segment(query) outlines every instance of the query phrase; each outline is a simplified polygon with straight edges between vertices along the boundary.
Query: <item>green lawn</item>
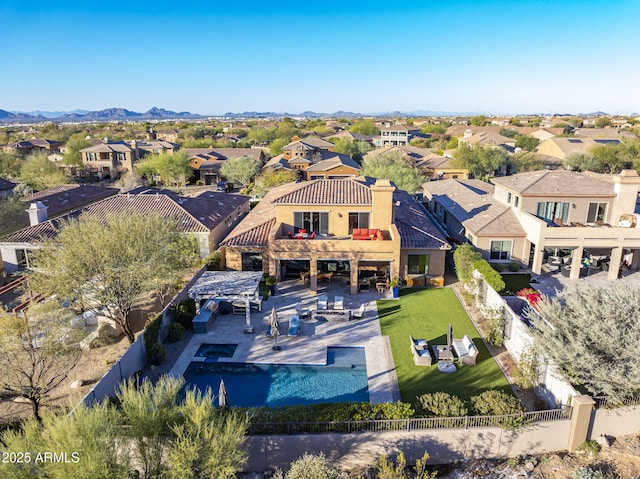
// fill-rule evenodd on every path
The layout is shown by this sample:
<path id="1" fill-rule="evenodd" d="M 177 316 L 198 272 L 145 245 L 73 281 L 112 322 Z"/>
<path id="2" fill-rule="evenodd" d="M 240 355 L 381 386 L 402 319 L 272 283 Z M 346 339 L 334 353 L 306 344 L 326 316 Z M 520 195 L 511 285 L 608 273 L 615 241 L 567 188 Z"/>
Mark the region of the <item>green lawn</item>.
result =
<path id="1" fill-rule="evenodd" d="M 418 289 L 406 288 L 400 290 L 400 300 L 379 300 L 377 303 L 382 334 L 389 336 L 396 372 L 403 401 L 414 403 L 417 396 L 426 393 L 445 391 L 466 400 L 489 389 L 500 389 L 511 394 L 508 383 L 495 361 L 490 355 L 479 335 L 451 288 L 431 289 Z M 410 334 L 417 339 L 426 339 L 430 347 L 435 344 L 445 344 L 449 322 L 453 328 L 454 338 L 462 338 L 466 333 L 471 337 L 479 350 L 476 366 L 462 366 L 453 374 L 444 374 L 439 371 L 435 361 L 431 367 L 415 365 L 410 348 Z"/>

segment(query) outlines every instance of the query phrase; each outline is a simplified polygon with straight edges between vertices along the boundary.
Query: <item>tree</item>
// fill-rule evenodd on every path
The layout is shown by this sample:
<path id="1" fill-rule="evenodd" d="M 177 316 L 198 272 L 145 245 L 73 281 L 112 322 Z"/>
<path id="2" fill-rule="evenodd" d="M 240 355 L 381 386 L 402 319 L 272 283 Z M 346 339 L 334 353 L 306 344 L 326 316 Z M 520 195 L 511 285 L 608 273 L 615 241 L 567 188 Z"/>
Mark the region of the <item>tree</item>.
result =
<path id="1" fill-rule="evenodd" d="M 259 171 L 261 166 L 258 160 L 247 156 L 230 159 L 225 161 L 220 169 L 220 173 L 226 178 L 231 181 L 239 183 L 246 188 Z"/>
<path id="2" fill-rule="evenodd" d="M 180 151 L 175 153 L 162 153 L 149 155 L 139 162 L 136 166 L 138 173 L 148 177 L 155 174 L 160 176 L 164 184 L 173 186 L 177 186 L 185 183 L 187 178 L 194 172 L 189 165 L 189 155 L 184 151 Z"/>
<path id="3" fill-rule="evenodd" d="M 476 147 L 472 149 L 466 145 L 461 145 L 456 150 L 453 155 L 455 166 L 465 168 L 477 177 L 485 177 L 493 175 L 496 171 L 501 169 L 507 165 L 509 157 L 505 150 L 501 149 Z"/>
<path id="4" fill-rule="evenodd" d="M 0 177 L 9 179 L 14 178 L 18 178 L 24 161 L 17 152 L 10 152 L 0 151 Z"/>
<path id="5" fill-rule="evenodd" d="M 626 398 L 637 394 L 640 389 L 640 363 L 637 359 L 637 349 L 631 345 L 640 344 L 640 323 L 637 319 L 640 315 L 640 289 L 616 282 L 606 286 L 593 286 L 562 291 L 558 296 L 537 302 L 537 312 L 531 311 L 528 318 L 532 321 L 536 349 L 540 355 L 551 360 L 563 375 L 572 382 L 584 385 L 593 395 L 605 395 L 614 401 L 621 402 Z"/>
<path id="6" fill-rule="evenodd" d="M 515 135 L 516 143 L 516 147 L 518 147 L 530 151 L 532 151 L 536 149 L 540 142 L 537 138 L 532 137 L 528 135 Z"/>
<path id="7" fill-rule="evenodd" d="M 477 116 L 473 116 L 469 119 L 469 123 L 474 126 L 485 126 L 487 122 L 486 116 L 482 115 L 475 115 Z"/>
<path id="8" fill-rule="evenodd" d="M 20 220 L 25 214 L 26 204 L 16 195 L 5 198 L 0 196 L 0 237 L 20 228 L 23 224 Z"/>
<path id="9" fill-rule="evenodd" d="M 283 151 L 283 147 L 289 144 L 291 142 L 287 139 L 285 138 L 275 138 L 269 145 L 269 151 L 272 156 L 276 156 L 282 153 Z"/>
<path id="10" fill-rule="evenodd" d="M 600 172 L 613 174 L 618 172 L 626 166 L 626 161 L 620 156 L 621 149 L 619 145 L 598 145 L 591 148 L 589 152 L 600 165 Z"/>
<path id="11" fill-rule="evenodd" d="M 104 218 L 86 215 L 63 224 L 56 238 L 44 241 L 33 254 L 34 271 L 30 274 L 34 290 L 74 301 L 84 310 L 90 307 L 103 308 L 104 313 L 119 325 L 131 343 L 135 340 L 130 317 L 133 306 L 142 295 L 156 290 L 159 282 L 173 277 L 170 273 L 189 266 L 195 253 L 185 255 L 185 239 L 174 220 L 157 215 L 148 215 L 133 212 L 126 214 L 108 215 Z"/>
<path id="12" fill-rule="evenodd" d="M 390 180 L 400 189 L 413 193 L 419 189 L 424 181 L 424 175 L 414 166 L 412 162 L 399 152 L 393 152 L 378 150 L 367 155 L 360 173 L 365 176 L 369 176 L 375 178 L 385 178 Z"/>
<path id="13" fill-rule="evenodd" d="M 350 132 L 355 133 L 367 135 L 379 135 L 380 131 L 372 120 L 365 119 L 361 119 L 354 122 L 354 123 L 349 129 Z"/>
<path id="14" fill-rule="evenodd" d="M 255 183 L 254 194 L 259 196 L 263 195 L 272 188 L 278 186 L 296 181 L 298 177 L 296 171 L 284 169 L 280 169 L 274 170 L 270 169 L 263 172 L 256 177 Z"/>
<path id="15" fill-rule="evenodd" d="M 28 156 L 22 166 L 20 173 L 20 179 L 34 189 L 38 191 L 64 184 L 68 181 L 65 176 L 57 166 L 47 158 L 45 153 Z"/>
<path id="16" fill-rule="evenodd" d="M 81 404 L 70 414 L 47 415 L 41 424 L 34 420 L 26 422 L 20 430 L 13 431 L 7 430 L 2 435 L 2 440 L 8 451 L 28 451 L 30 455 L 30 463 L 12 463 L 7 461 L 0 465 L 0 475 L 7 479 L 29 478 L 36 477 L 56 479 L 117 479 L 129 477 L 130 463 L 127 451 L 128 445 L 121 441 L 120 419 L 116 410 L 105 401 L 88 408 Z M 59 455 L 65 454 L 60 461 L 42 456 L 46 452 L 54 452 Z"/>
<path id="17" fill-rule="evenodd" d="M 356 161 L 361 163 L 363 155 L 372 150 L 373 149 L 369 143 L 360 141 L 354 141 L 344 138 L 333 138 L 329 140 L 335 145 L 334 150 L 335 152 L 347 155 Z"/>
<path id="18" fill-rule="evenodd" d="M 69 138 L 65 146 L 65 152 L 63 156 L 63 164 L 71 166 L 82 166 L 82 156 L 80 150 L 81 150 L 92 145 L 86 138 L 86 133 L 76 133 Z"/>
<path id="19" fill-rule="evenodd" d="M 60 308 L 53 300 L 39 305 L 32 306 L 28 311 L 28 321 L 8 314 L 0 315 L 0 342 L 2 353 L 0 357 L 0 389 L 27 399 L 31 402 L 33 416 L 38 422 L 42 421 L 41 408 L 47 401 L 52 392 L 64 381 L 75 366 L 81 353 L 77 345 L 77 338 L 70 326 L 73 314 L 70 310 Z"/>
<path id="20" fill-rule="evenodd" d="M 603 128 L 607 127 L 611 125 L 611 119 L 608 117 L 599 117 L 599 118 L 595 120 L 595 126 L 598 128 Z"/>
<path id="21" fill-rule="evenodd" d="M 213 397 L 210 390 L 203 394 L 193 390 L 187 390 L 185 398 L 178 411 L 179 416 L 183 418 L 183 423 L 170 427 L 175 436 L 167 461 L 168 468 L 167 477 L 178 479 L 202 478 L 201 477 L 222 479 L 235 478 L 237 473 L 246 461 L 247 455 L 243 447 L 248 421 L 246 414 L 234 410 L 226 411 L 215 408 L 213 404 Z"/>
<path id="22" fill-rule="evenodd" d="M 589 171 L 600 172 L 600 163 L 591 155 L 587 153 L 580 153 L 576 152 L 568 155 L 563 161 L 563 166 L 568 169 L 575 171 Z"/>
<path id="23" fill-rule="evenodd" d="M 518 152 L 512 157 L 510 161 L 512 168 L 515 172 L 521 172 L 534 171 L 544 169 L 546 163 L 541 159 L 533 152 Z"/>

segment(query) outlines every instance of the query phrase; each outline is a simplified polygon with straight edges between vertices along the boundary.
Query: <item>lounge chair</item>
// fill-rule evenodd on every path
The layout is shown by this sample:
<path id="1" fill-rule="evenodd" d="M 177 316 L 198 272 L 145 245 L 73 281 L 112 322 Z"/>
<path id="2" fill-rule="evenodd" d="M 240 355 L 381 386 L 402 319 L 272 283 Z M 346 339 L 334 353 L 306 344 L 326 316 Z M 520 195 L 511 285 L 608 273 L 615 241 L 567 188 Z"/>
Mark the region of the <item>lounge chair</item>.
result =
<path id="1" fill-rule="evenodd" d="M 340 310 L 344 309 L 344 298 L 341 296 L 335 296 L 334 299 L 334 309 L 336 310 Z"/>
<path id="2" fill-rule="evenodd" d="M 299 317 L 296 315 L 291 315 L 289 323 L 289 327 L 288 331 L 287 336 L 292 337 L 298 336 L 299 328 Z"/>
<path id="3" fill-rule="evenodd" d="M 360 307 L 352 312 L 352 317 L 355 319 L 361 319 L 364 315 L 365 309 L 365 305 L 363 302 Z"/>
<path id="4" fill-rule="evenodd" d="M 327 310 L 328 308 L 328 298 L 326 295 L 322 295 L 317 298 L 317 310 Z"/>
<path id="5" fill-rule="evenodd" d="M 303 318 L 308 317 L 310 316 L 310 312 L 309 309 L 303 308 L 301 307 L 300 302 L 296 303 L 296 312 L 299 318 Z"/>

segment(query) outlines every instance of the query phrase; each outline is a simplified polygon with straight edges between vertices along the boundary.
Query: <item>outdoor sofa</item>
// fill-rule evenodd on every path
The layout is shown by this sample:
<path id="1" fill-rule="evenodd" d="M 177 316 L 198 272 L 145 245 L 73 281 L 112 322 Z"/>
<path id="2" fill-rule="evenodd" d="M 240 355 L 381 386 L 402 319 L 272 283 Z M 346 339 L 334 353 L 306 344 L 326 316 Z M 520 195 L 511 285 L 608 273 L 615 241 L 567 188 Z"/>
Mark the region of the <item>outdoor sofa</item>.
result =
<path id="1" fill-rule="evenodd" d="M 352 238 L 355 240 L 383 240 L 384 238 L 381 230 L 379 229 L 358 228 L 354 228 L 352 234 Z"/>
<path id="2" fill-rule="evenodd" d="M 478 350 L 469 336 L 465 335 L 462 339 L 453 339 L 453 347 L 455 352 L 459 359 L 459 365 L 475 365 L 478 354 Z"/>

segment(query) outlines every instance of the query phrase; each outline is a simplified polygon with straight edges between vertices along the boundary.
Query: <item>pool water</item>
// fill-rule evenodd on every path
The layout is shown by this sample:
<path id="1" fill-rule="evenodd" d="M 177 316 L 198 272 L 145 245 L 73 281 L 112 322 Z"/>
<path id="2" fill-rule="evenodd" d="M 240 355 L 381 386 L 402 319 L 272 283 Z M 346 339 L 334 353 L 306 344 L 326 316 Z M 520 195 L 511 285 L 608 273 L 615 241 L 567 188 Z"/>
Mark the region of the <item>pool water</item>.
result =
<path id="1" fill-rule="evenodd" d="M 184 374 L 187 385 L 203 391 L 210 388 L 216 396 L 220 381 L 224 379 L 230 405 L 246 407 L 267 406 L 281 406 L 299 404 L 313 404 L 327 402 L 369 402 L 368 383 L 364 348 L 328 348 L 326 366 L 224 363 L 191 363 Z"/>
<path id="2" fill-rule="evenodd" d="M 238 345 L 236 344 L 202 344 L 196 353 L 196 357 L 204 357 L 206 362 L 216 362 L 218 358 L 223 357 L 232 357 Z"/>

